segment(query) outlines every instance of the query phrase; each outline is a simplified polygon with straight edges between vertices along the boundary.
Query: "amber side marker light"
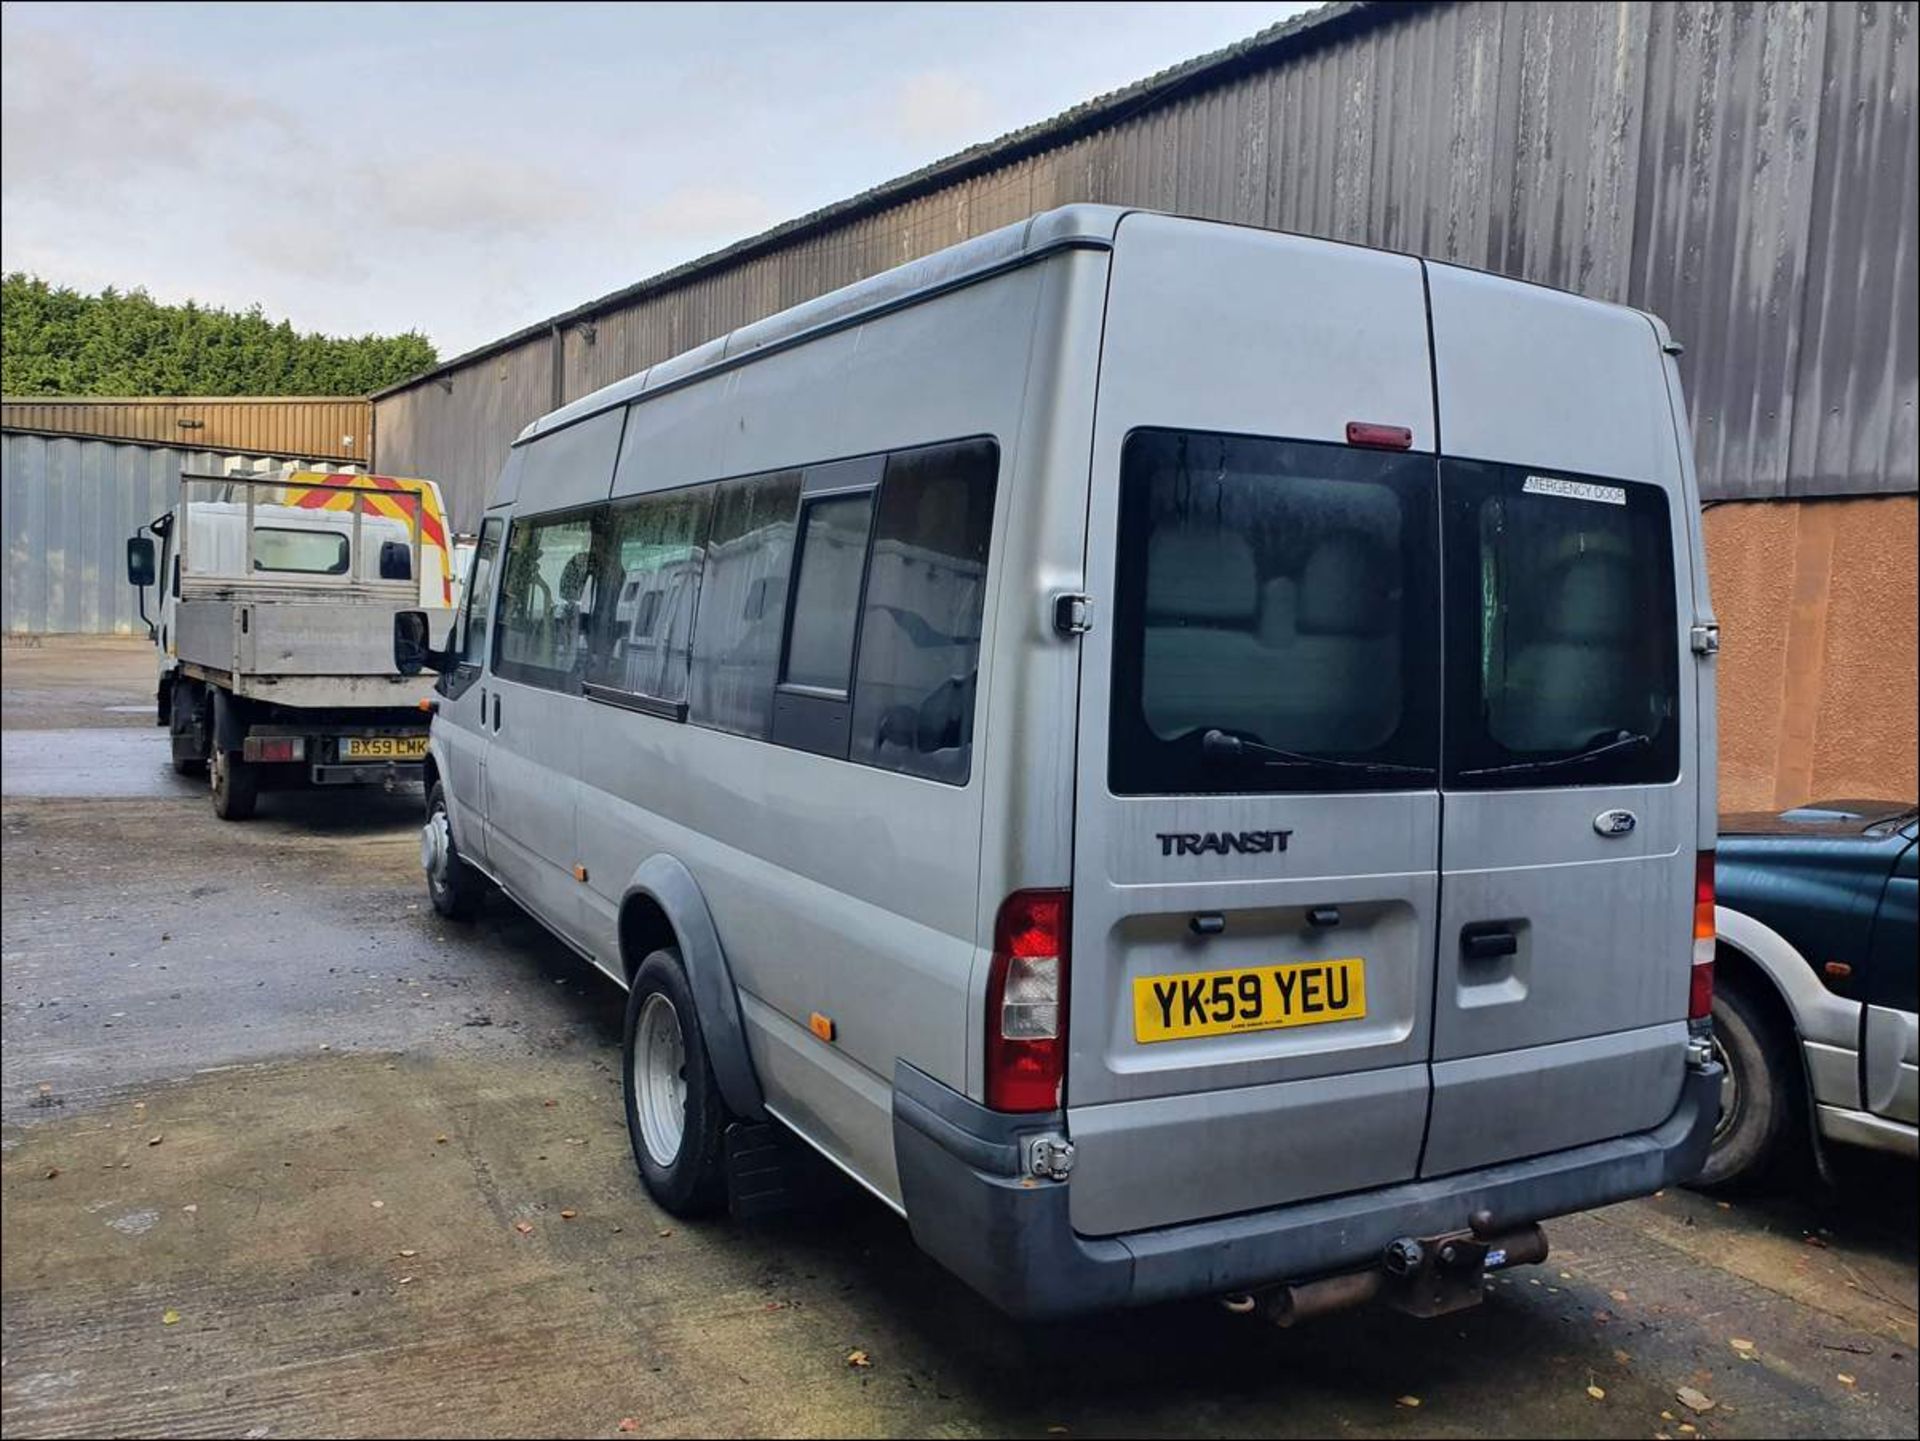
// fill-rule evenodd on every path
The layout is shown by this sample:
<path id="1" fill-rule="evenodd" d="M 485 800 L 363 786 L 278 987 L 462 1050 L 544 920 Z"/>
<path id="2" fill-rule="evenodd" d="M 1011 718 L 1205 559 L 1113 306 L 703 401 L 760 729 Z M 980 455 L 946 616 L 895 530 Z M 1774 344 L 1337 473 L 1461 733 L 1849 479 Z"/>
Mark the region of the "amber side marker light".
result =
<path id="1" fill-rule="evenodd" d="M 836 1038 L 836 1027 L 831 1018 L 817 1011 L 810 1014 L 809 1027 L 812 1033 L 821 1040 L 831 1042 Z"/>
<path id="2" fill-rule="evenodd" d="M 1398 450 L 1406 450 L 1411 448 L 1413 436 L 1410 428 L 1394 425 L 1357 421 L 1350 421 L 1346 424 L 1345 431 L 1347 443 L 1354 446 Z"/>

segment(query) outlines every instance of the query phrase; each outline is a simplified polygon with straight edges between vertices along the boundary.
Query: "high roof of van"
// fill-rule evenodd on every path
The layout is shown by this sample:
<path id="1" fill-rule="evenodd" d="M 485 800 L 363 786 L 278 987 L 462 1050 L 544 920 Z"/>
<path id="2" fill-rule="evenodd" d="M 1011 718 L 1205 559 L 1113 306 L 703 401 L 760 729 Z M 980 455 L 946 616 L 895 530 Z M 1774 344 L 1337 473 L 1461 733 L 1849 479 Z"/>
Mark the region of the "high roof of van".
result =
<path id="1" fill-rule="evenodd" d="M 1077 247 L 1112 248 L 1120 221 L 1131 213 L 1159 213 L 1141 207 L 1078 203 L 1057 207 L 876 274 L 730 331 L 581 397 L 529 423 L 514 441 L 516 447 L 588 416 L 738 362 L 756 351 L 792 344 L 860 318 L 884 313 L 1028 262 L 1044 254 Z M 1476 271 L 1517 287 L 1551 289 L 1597 307 L 1625 308 L 1517 279 Z M 1649 314 L 1663 345 L 1671 343 L 1665 323 Z M 1194 217 L 1174 217 L 1192 220 L 1196 225 L 1231 224 Z M 1306 237 L 1335 245 L 1353 244 L 1321 237 Z"/>

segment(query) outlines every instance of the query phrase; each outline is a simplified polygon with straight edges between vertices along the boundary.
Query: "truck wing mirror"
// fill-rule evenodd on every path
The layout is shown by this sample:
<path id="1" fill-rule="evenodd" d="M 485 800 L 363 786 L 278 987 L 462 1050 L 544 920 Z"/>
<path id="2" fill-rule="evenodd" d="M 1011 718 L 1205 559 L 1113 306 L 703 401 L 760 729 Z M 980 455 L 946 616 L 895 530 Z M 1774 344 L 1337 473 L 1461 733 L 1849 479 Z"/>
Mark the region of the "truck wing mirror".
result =
<path id="1" fill-rule="evenodd" d="M 403 676 L 415 676 L 425 669 L 443 673 L 447 668 L 448 653 L 431 648 L 428 616 L 423 610 L 399 611 L 394 616 L 393 644 L 395 669 Z"/>
<path id="2" fill-rule="evenodd" d="M 127 576 L 129 584 L 142 589 L 153 584 L 156 578 L 156 564 L 154 542 L 145 536 L 135 536 L 128 539 L 126 549 Z"/>

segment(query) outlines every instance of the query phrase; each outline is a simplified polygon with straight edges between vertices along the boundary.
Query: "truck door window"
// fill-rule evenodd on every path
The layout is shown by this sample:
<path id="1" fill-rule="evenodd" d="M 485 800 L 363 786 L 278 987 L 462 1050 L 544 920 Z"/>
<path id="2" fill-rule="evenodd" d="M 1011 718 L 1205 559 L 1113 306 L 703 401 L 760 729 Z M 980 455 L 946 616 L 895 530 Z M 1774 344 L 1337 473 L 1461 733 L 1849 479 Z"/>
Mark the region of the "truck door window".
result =
<path id="1" fill-rule="evenodd" d="M 502 598 L 498 614 L 495 672 L 501 677 L 547 688 L 575 690 L 585 659 L 592 603 L 591 547 L 593 526 L 591 513 L 577 513 L 515 521 L 508 544 Z"/>
<path id="2" fill-rule="evenodd" d="M 1456 789 L 1671 782 L 1678 775 L 1678 632 L 1670 518 L 1666 494 L 1657 485 L 1540 474 L 1520 467 L 1447 459 L 1441 466 L 1445 510 L 1447 613 L 1447 784 Z"/>

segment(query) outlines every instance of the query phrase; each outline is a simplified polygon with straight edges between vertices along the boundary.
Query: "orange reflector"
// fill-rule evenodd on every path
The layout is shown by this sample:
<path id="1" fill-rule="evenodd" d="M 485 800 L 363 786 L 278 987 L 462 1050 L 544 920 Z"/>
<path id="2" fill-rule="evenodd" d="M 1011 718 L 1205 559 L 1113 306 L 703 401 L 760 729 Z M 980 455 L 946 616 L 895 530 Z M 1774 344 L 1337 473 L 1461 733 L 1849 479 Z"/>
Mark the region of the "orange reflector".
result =
<path id="1" fill-rule="evenodd" d="M 1827 975 L 1837 978 L 1845 978 L 1851 975 L 1852 969 L 1851 964 L 1834 961 L 1830 961 L 1823 964 L 1823 970 Z"/>
<path id="2" fill-rule="evenodd" d="M 572 867 L 572 872 L 575 879 L 580 882 L 586 882 L 588 879 L 588 870 L 583 864 L 577 864 Z"/>
<path id="3" fill-rule="evenodd" d="M 812 1012 L 809 1019 L 809 1027 L 814 1035 L 824 1041 L 833 1042 L 836 1036 L 836 1028 L 830 1017 L 818 1012 Z"/>
<path id="4" fill-rule="evenodd" d="M 417 703 L 417 707 L 420 711 L 430 713 L 434 712 L 437 708 L 437 703 L 433 700 L 429 698 L 422 698 Z"/>

